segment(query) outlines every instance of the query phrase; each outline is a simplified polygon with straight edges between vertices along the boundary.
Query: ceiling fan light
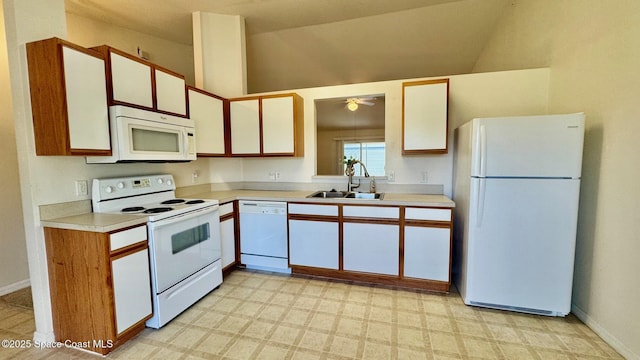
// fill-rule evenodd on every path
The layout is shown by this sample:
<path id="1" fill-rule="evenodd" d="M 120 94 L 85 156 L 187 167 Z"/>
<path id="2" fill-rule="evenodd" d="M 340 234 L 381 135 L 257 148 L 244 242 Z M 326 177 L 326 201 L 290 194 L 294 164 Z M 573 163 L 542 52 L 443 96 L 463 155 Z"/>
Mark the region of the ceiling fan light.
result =
<path id="1" fill-rule="evenodd" d="M 358 104 L 354 101 L 350 101 L 349 103 L 348 101 L 347 107 L 350 111 L 354 111 L 358 109 Z"/>

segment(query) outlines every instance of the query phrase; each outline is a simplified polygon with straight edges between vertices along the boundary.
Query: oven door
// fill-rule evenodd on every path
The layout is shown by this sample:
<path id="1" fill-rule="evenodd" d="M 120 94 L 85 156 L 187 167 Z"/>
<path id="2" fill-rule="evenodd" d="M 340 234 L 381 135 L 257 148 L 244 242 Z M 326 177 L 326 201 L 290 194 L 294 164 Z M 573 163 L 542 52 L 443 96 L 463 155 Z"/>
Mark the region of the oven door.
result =
<path id="1" fill-rule="evenodd" d="M 155 292 L 159 294 L 208 265 L 221 258 L 220 227 L 218 205 L 178 216 L 149 223 L 149 242 L 151 249 L 152 274 Z"/>

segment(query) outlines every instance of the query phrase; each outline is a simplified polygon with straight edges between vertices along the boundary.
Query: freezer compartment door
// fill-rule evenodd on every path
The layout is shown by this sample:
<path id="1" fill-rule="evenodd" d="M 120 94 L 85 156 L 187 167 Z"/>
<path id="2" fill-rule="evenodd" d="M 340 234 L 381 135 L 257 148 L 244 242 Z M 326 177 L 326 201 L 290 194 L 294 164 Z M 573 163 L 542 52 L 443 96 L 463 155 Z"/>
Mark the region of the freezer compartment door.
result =
<path id="1" fill-rule="evenodd" d="M 522 309 L 550 311 L 556 314 L 567 314 L 570 309 L 574 261 L 580 180 L 536 179 L 472 179 L 466 276 L 467 281 L 465 303 L 490 305 L 500 308 L 516 307 Z"/>
<path id="2" fill-rule="evenodd" d="M 572 114 L 570 115 L 555 115 L 473 119 L 472 148 L 472 162 L 471 177 L 551 177 L 580 178 L 582 159 L 584 131 L 584 114 Z"/>

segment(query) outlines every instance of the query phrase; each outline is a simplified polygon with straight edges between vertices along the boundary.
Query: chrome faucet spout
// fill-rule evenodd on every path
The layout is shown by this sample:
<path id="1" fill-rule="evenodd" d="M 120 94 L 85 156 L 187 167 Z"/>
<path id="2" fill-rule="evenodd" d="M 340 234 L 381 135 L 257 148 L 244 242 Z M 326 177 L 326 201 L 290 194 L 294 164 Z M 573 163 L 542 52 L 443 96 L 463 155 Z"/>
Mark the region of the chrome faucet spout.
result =
<path id="1" fill-rule="evenodd" d="M 358 178 L 358 183 L 356 184 L 353 183 L 353 176 L 355 173 L 354 165 L 359 163 L 362 167 L 364 171 L 364 176 L 366 177 L 370 177 L 370 175 L 365 165 L 359 160 L 355 160 L 351 162 L 350 162 L 345 170 L 345 172 L 348 176 L 348 184 L 347 191 L 350 192 L 354 189 L 359 187 L 360 185 L 360 181 Z"/>

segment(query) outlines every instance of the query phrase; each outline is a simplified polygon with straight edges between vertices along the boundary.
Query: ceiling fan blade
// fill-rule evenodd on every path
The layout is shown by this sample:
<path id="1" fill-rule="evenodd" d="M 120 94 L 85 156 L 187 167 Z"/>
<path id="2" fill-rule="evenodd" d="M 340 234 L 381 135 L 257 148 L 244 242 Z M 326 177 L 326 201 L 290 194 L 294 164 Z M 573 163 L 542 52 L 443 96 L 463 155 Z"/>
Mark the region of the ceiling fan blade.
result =
<path id="1" fill-rule="evenodd" d="M 363 101 L 359 101 L 358 103 L 364 105 L 371 106 L 375 105 L 375 103 Z"/>

